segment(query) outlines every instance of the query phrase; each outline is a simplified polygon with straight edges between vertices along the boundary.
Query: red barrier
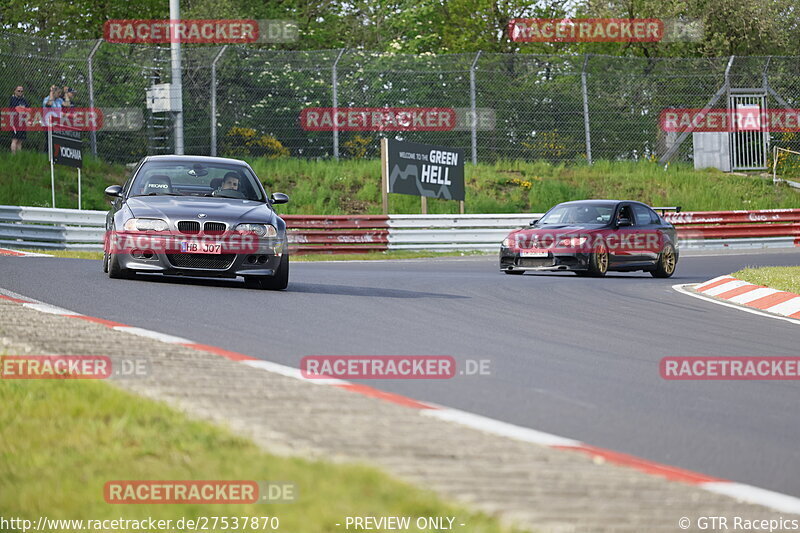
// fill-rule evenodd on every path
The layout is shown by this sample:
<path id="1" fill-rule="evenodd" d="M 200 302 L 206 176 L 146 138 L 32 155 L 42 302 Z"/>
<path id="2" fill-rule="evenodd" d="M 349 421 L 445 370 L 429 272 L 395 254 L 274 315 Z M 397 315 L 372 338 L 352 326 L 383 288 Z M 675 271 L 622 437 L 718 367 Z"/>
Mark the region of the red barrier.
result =
<path id="1" fill-rule="evenodd" d="M 695 239 L 732 238 L 756 238 L 765 237 L 800 236 L 800 224 L 768 224 L 734 225 L 706 226 L 700 226 L 678 227 L 678 233 L 681 238 Z"/>
<path id="2" fill-rule="evenodd" d="M 740 224 L 774 222 L 800 222 L 800 209 L 773 209 L 771 210 L 737 211 L 717 211 L 695 212 L 667 213 L 664 218 L 675 226 L 697 224 Z"/>
<path id="3" fill-rule="evenodd" d="M 282 217 L 287 224 L 290 252 L 295 254 L 318 253 L 363 253 L 377 251 L 386 251 L 388 247 L 388 217 L 384 215 L 347 215 L 315 216 L 287 215 Z"/>
<path id="4" fill-rule="evenodd" d="M 664 218 L 676 226 L 679 236 L 683 239 L 719 239 L 742 238 L 785 237 L 800 237 L 800 209 L 769 209 L 771 210 L 735 211 L 717 211 L 670 213 L 666 214 Z"/>

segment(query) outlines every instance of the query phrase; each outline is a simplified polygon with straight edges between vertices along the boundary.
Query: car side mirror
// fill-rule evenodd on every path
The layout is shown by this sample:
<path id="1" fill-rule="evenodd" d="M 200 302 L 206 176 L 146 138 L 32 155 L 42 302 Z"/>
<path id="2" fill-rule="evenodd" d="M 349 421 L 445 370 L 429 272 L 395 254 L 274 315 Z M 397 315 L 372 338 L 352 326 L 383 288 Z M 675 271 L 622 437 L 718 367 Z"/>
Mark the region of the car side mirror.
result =
<path id="1" fill-rule="evenodd" d="M 620 227 L 628 226 L 632 226 L 632 222 L 630 218 L 620 218 L 619 220 L 618 218 L 617 226 Z"/>
<path id="2" fill-rule="evenodd" d="M 271 195 L 270 200 L 271 204 L 284 204 L 289 202 L 289 196 L 283 193 L 277 192 Z"/>
<path id="3" fill-rule="evenodd" d="M 114 185 L 107 187 L 104 192 L 106 196 L 113 197 L 122 197 L 122 186 L 118 185 Z"/>
<path id="4" fill-rule="evenodd" d="M 535 219 L 531 221 L 529 225 L 532 226 L 536 225 L 538 223 L 539 219 Z"/>

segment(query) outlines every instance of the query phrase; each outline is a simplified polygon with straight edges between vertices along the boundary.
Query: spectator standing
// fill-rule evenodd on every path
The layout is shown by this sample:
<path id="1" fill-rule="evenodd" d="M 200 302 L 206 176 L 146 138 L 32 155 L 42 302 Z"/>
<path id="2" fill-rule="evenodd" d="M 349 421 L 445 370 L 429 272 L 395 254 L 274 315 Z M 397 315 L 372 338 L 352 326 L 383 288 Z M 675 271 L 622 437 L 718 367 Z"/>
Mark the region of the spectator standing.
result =
<path id="1" fill-rule="evenodd" d="M 12 132 L 11 152 L 15 153 L 21 150 L 23 141 L 26 137 L 26 132 L 23 124 L 18 120 L 16 115 L 13 115 L 12 122 L 13 134 Z M 30 104 L 24 96 L 24 87 L 20 85 L 16 87 L 10 98 L 9 107 L 18 111 L 20 111 L 25 108 L 29 108 Z"/>

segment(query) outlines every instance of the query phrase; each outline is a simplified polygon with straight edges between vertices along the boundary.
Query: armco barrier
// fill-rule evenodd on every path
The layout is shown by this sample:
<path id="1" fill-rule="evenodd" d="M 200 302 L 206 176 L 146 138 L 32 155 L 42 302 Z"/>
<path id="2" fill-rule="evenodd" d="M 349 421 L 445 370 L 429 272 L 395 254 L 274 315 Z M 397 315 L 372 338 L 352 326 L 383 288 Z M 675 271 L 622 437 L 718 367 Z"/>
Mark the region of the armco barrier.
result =
<path id="1" fill-rule="evenodd" d="M 389 215 L 389 249 L 409 250 L 444 251 L 461 250 L 492 251 L 499 250 L 499 244 L 511 230 L 526 226 L 534 219 L 538 219 L 542 214 L 471 214 L 467 215 Z"/>
<path id="2" fill-rule="evenodd" d="M 294 253 L 356 253 L 391 249 L 440 251 L 457 250 L 496 251 L 503 238 L 513 229 L 527 226 L 532 219 L 539 218 L 541 214 L 473 214 L 467 215 L 359 215 L 319 216 L 283 215 L 289 228 L 290 250 Z M 800 246 L 800 209 L 782 209 L 778 210 L 670 213 L 665 217 L 677 226 L 681 244 L 687 248 L 766 248 Z M 19 248 L 102 250 L 105 212 L 10 206 L 0 206 L 0 246 Z"/>
<path id="3" fill-rule="evenodd" d="M 102 250 L 106 211 L 97 211 L 11 206 L 0 206 L 0 247 L 43 249 Z M 386 250 L 388 241 L 387 217 L 382 215 L 352 216 L 314 216 L 284 215 L 289 231 L 290 251 L 294 253 L 357 253 Z"/>

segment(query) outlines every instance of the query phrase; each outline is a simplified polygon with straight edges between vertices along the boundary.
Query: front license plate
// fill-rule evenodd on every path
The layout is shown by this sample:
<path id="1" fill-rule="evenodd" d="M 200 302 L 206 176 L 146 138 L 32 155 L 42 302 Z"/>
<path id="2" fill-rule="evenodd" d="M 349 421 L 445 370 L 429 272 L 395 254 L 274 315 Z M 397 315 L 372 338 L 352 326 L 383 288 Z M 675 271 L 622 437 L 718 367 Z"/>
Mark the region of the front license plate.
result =
<path id="1" fill-rule="evenodd" d="M 533 258 L 547 258 L 550 254 L 546 251 L 520 251 L 520 257 Z"/>
<path id="2" fill-rule="evenodd" d="M 221 243 L 213 243 L 199 242 L 194 240 L 192 241 L 181 241 L 181 253 L 221 254 Z"/>

